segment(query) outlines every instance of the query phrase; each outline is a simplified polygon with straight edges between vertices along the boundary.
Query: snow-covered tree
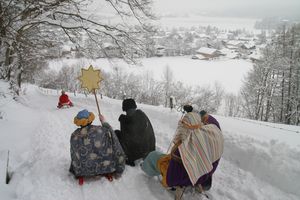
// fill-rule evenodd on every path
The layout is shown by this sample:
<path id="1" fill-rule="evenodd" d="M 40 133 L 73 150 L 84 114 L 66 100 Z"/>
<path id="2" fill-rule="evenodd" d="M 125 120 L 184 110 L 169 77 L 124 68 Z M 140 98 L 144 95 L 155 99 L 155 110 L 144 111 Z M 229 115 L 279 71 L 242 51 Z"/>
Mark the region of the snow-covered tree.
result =
<path id="1" fill-rule="evenodd" d="M 222 86 L 218 83 L 214 83 L 213 87 L 209 85 L 203 86 L 199 86 L 195 88 L 193 96 L 193 104 L 197 105 L 199 110 L 205 110 L 211 113 L 213 113 L 217 112 L 221 105 L 222 99 L 224 94 L 224 90 Z"/>
<path id="2" fill-rule="evenodd" d="M 246 116 L 253 119 L 299 125 L 300 123 L 299 119 L 300 99 L 299 81 L 300 73 L 300 25 L 298 24 L 288 29 L 284 26 L 275 33 L 271 42 L 263 51 L 263 58 L 261 62 L 257 62 L 246 78 L 241 93 L 243 100 L 243 105 Z"/>
<path id="3" fill-rule="evenodd" d="M 88 37 L 101 49 L 104 43 L 108 40 L 112 42 L 120 52 L 120 56 L 129 62 L 134 62 L 137 54 L 144 51 L 144 42 L 141 38 L 141 34 L 152 30 L 147 20 L 154 18 L 151 9 L 151 0 L 130 0 L 122 1 L 106 0 L 102 2 L 104 7 L 110 8 L 115 15 L 117 23 L 112 23 L 108 20 L 97 16 L 93 16 L 85 10 L 86 6 L 92 1 L 86 0 L 43 0 L 39 1 L 33 0 L 8 0 L 0 2 L 0 74 L 0 78 L 9 80 L 17 93 L 22 81 L 22 77 L 24 73 L 28 72 L 27 68 L 33 63 L 40 67 L 40 64 L 36 62 L 44 58 L 47 49 L 51 46 L 56 45 L 62 37 L 66 37 L 72 42 L 79 45 L 82 40 L 82 35 Z M 62 36 L 58 38 L 55 33 Z"/>

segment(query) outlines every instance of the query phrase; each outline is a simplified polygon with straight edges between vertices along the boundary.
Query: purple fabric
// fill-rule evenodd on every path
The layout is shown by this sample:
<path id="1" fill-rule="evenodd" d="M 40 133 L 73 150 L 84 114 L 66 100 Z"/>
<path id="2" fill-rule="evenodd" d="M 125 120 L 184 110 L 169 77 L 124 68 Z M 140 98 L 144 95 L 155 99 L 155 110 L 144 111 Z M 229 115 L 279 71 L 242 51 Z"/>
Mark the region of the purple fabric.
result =
<path id="1" fill-rule="evenodd" d="M 178 186 L 191 186 L 192 184 L 184 167 L 183 164 L 171 159 L 169 165 L 167 172 L 167 184 L 169 187 Z M 211 164 L 213 165 L 213 169 L 208 173 L 204 175 L 199 178 L 196 184 L 202 184 L 211 176 L 212 176 L 216 169 L 218 165 L 220 159 Z M 175 153 L 178 156 L 180 156 L 180 154 L 178 150 L 176 150 Z"/>
<path id="2" fill-rule="evenodd" d="M 208 117 L 207 124 L 214 124 L 215 125 L 221 130 L 219 123 L 213 116 L 209 115 Z"/>

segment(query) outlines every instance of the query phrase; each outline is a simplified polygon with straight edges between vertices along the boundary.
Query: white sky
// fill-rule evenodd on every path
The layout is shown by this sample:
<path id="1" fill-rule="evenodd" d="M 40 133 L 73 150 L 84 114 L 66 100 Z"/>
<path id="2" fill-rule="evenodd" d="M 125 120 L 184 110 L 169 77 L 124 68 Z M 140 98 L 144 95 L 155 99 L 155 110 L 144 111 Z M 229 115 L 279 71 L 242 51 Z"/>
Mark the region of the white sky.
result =
<path id="1" fill-rule="evenodd" d="M 205 11 L 220 13 L 220 12 L 234 16 L 234 15 L 238 15 L 259 16 L 269 16 L 296 15 L 300 16 L 300 0 L 153 0 L 156 10 L 160 12 L 167 13 L 184 13 L 192 11 L 196 12 Z"/>

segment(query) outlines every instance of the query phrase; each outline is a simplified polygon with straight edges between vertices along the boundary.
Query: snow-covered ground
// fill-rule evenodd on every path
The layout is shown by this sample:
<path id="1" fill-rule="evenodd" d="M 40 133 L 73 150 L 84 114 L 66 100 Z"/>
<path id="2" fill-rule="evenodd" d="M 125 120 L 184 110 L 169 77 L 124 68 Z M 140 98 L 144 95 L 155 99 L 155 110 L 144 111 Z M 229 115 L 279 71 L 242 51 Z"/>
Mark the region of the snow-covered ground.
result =
<path id="1" fill-rule="evenodd" d="M 76 106 L 69 109 L 56 110 L 58 96 L 57 91 L 46 90 L 30 85 L 25 86 L 24 94 L 17 101 L 13 100 L 7 89 L 8 85 L 0 81 L 0 172 L 0 198 L 6 200 L 18 199 L 23 200 L 80 200 L 84 199 L 93 200 L 109 199 L 113 200 L 128 199 L 173 199 L 174 195 L 162 187 L 157 179 L 147 177 L 138 166 L 134 167 L 126 167 L 124 174 L 121 178 L 110 183 L 104 178 L 80 186 L 68 172 L 70 162 L 69 143 L 70 134 L 77 128 L 73 123 L 73 118 L 81 109 L 86 108 L 96 113 L 96 108 L 93 96 L 86 97 L 79 95 L 75 96 L 69 94 Z M 213 186 L 210 192 L 214 199 L 223 200 L 295 200 L 300 198 L 300 132 L 300 127 L 258 122 L 241 119 L 228 118 L 220 116 L 214 116 L 219 120 L 225 139 L 225 152 L 213 179 Z M 181 118 L 181 114 L 165 108 L 146 105 L 137 105 L 146 112 L 153 124 L 156 136 L 158 149 L 166 151 L 176 128 L 177 121 Z M 118 117 L 121 113 L 121 101 L 105 98 L 100 101 L 102 112 L 115 129 L 119 128 Z M 14 173 L 10 185 L 4 185 L 7 150 L 10 150 L 10 170 Z M 188 190 L 183 199 L 205 199 L 205 197 Z M 95 119 L 96 124 L 100 123 Z"/>
<path id="2" fill-rule="evenodd" d="M 111 71 L 114 66 L 121 66 L 124 72 L 138 74 L 142 74 L 146 72 L 152 73 L 154 78 L 157 80 L 161 80 L 163 76 L 163 72 L 166 66 L 169 66 L 173 72 L 175 81 L 180 81 L 187 85 L 198 86 L 205 86 L 210 85 L 215 82 L 220 82 L 227 92 L 237 93 L 242 85 L 242 80 L 248 71 L 252 68 L 253 64 L 249 61 L 244 60 L 226 59 L 208 61 L 202 60 L 194 60 L 189 57 L 184 56 L 180 57 L 163 57 L 145 58 L 140 60 L 142 65 L 138 66 L 130 65 L 126 64 L 123 60 L 114 60 L 110 62 L 106 59 L 99 59 L 95 60 L 85 59 L 65 59 L 53 60 L 49 62 L 49 68 L 57 71 L 64 66 L 74 66 L 87 67 L 91 64 L 95 67 L 107 71 Z"/>

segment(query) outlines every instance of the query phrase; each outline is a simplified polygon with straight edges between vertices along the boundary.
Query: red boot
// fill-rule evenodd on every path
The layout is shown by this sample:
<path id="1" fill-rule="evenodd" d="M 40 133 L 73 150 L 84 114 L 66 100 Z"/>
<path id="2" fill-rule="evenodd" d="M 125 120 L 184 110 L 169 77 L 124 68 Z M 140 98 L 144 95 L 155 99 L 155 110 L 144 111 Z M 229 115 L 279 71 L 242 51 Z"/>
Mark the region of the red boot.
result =
<path id="1" fill-rule="evenodd" d="M 79 177 L 78 180 L 80 182 L 78 182 L 80 186 L 83 185 L 84 181 L 83 177 Z"/>
<path id="2" fill-rule="evenodd" d="M 113 181 L 113 177 L 112 174 L 106 174 L 105 176 L 111 183 Z"/>

